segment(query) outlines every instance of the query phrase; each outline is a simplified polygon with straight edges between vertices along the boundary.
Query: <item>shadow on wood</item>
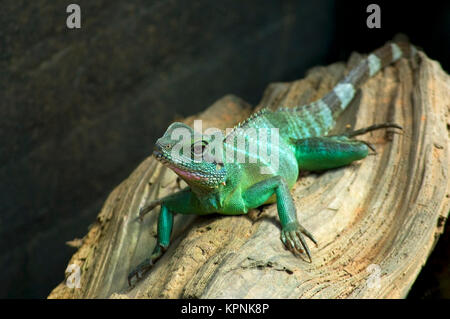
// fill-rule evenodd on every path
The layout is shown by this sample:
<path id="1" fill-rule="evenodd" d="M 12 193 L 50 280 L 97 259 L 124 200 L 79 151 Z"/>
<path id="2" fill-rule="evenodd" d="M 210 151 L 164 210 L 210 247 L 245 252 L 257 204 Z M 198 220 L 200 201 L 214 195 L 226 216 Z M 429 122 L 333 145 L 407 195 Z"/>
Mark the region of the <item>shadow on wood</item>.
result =
<path id="1" fill-rule="evenodd" d="M 450 78 L 436 63 L 420 52 L 414 62 L 402 59 L 368 81 L 339 121 L 336 131 L 341 133 L 348 126 L 359 128 L 388 121 L 403 125 L 404 131 L 400 135 L 383 130 L 368 133 L 362 137 L 376 146 L 377 154 L 343 168 L 328 171 L 319 175 L 311 173 L 301 177 L 292 191 L 297 206 L 299 220 L 318 239 L 319 247 L 311 247 L 312 264 L 293 256 L 280 242 L 280 229 L 275 204 L 242 216 L 176 216 L 171 246 L 150 272 L 133 287 L 127 287 L 127 275 L 135 266 L 149 255 L 155 244 L 157 210 L 150 213 L 141 224 L 136 220 L 139 209 L 146 202 L 177 190 L 176 175 L 149 157 L 123 182 L 111 193 L 98 217 L 69 263 L 81 266 L 81 289 L 70 289 L 63 282 L 52 291 L 48 298 L 279 298 L 398 298 L 405 297 L 441 233 L 449 210 L 449 140 Z M 354 53 L 348 64 L 339 63 L 311 70 L 306 78 L 292 83 L 278 83 L 269 85 L 258 107 L 296 106 L 321 98 L 362 56 Z M 200 115 L 185 120 L 192 124 L 194 118 L 203 119 L 203 127 L 229 128 L 252 113 L 251 107 L 236 96 L 225 96 Z"/>

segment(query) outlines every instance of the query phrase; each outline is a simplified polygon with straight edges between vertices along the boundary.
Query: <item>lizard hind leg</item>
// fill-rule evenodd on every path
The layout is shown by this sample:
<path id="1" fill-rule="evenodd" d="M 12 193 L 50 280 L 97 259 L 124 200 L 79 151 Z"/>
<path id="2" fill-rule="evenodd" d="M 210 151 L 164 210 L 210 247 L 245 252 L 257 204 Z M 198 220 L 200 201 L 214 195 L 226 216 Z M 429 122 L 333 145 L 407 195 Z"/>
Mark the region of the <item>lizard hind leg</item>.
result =
<path id="1" fill-rule="evenodd" d="M 296 156 L 300 169 L 314 171 L 318 171 L 336 168 L 348 165 L 354 161 L 365 158 L 368 154 L 369 147 L 376 154 L 375 148 L 369 142 L 355 139 L 353 137 L 364 134 L 371 131 L 386 128 L 394 128 L 403 129 L 398 124 L 392 123 L 383 123 L 374 125 L 364 128 L 347 132 L 339 135 L 332 135 L 320 137 L 314 137 L 302 139 L 292 139 Z"/>
<path id="2" fill-rule="evenodd" d="M 345 166 L 357 160 L 364 158 L 368 155 L 369 146 L 364 142 L 357 140 L 351 139 L 345 136 L 328 136 L 324 137 L 315 137 L 297 140 L 294 143 L 296 156 L 298 163 L 300 169 L 310 171 L 321 171 Z"/>
<path id="3" fill-rule="evenodd" d="M 342 135 L 350 138 L 355 136 L 362 135 L 371 131 L 372 131 L 385 128 L 396 128 L 402 130 L 403 130 L 402 126 L 399 125 L 395 123 L 387 122 L 385 123 L 375 124 L 361 129 L 348 131 Z M 375 147 L 370 143 L 366 141 L 362 140 L 359 140 L 365 144 L 374 152 L 370 155 L 376 155 L 377 153 Z M 397 133 L 396 131 L 392 131 L 392 133 Z"/>

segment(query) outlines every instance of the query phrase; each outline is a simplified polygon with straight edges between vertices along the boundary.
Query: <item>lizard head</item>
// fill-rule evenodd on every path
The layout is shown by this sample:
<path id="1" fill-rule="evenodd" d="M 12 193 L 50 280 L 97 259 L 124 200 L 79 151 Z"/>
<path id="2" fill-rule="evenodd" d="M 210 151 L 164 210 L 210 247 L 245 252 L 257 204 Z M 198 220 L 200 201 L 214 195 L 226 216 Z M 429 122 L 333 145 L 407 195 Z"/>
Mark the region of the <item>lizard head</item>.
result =
<path id="1" fill-rule="evenodd" d="M 211 142 L 211 138 L 200 133 L 196 133 L 191 127 L 182 123 L 176 122 L 169 126 L 164 135 L 157 140 L 153 154 L 158 160 L 171 169 L 185 181 L 191 188 L 212 189 L 216 188 L 225 183 L 226 175 L 226 170 L 221 156 L 215 156 L 215 148 Z M 222 147 L 222 144 L 215 146 Z"/>

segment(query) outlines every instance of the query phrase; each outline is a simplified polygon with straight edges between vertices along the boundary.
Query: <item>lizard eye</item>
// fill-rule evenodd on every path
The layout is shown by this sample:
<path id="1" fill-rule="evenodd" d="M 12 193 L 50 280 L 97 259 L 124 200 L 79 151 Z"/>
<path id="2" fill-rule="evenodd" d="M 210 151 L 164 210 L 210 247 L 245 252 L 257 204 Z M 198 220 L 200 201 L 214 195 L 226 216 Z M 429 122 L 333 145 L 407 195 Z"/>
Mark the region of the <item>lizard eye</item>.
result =
<path id="1" fill-rule="evenodd" d="M 192 155 L 202 155 L 204 152 L 208 143 L 205 141 L 204 140 L 196 142 L 191 145 L 191 151 Z"/>

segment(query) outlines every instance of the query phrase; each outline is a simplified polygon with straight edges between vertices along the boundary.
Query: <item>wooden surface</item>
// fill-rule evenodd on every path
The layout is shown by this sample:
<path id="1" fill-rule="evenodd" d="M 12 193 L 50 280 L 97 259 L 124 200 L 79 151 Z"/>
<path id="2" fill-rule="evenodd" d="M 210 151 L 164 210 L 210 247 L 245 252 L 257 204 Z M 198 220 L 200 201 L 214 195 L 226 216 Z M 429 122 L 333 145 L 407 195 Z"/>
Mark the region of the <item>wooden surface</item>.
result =
<path id="1" fill-rule="evenodd" d="M 402 59 L 367 82 L 340 121 L 336 131 L 343 131 L 347 125 L 357 128 L 392 120 L 404 127 L 403 134 L 378 131 L 363 135 L 364 139 L 374 144 L 378 153 L 347 167 L 320 174 L 303 174 L 292 191 L 298 210 L 299 221 L 318 239 L 319 247 L 310 246 L 313 259 L 312 263 L 293 256 L 280 242 L 280 228 L 275 205 L 270 205 L 243 216 L 176 216 L 171 246 L 150 272 L 136 286 L 129 288 L 126 281 L 127 273 L 149 255 L 155 244 L 157 210 L 147 216 L 142 224 L 136 221 L 137 213 L 145 202 L 177 190 L 174 174 L 149 156 L 138 168 L 110 194 L 100 214 L 69 263 L 81 266 L 81 289 L 68 288 L 63 282 L 52 291 L 48 298 L 93 298 L 98 297 L 131 298 L 398 298 L 405 297 L 441 233 L 449 211 L 450 201 L 449 171 L 450 79 L 436 62 L 421 53 L 414 62 Z M 258 107 L 292 106 L 309 102 L 323 96 L 362 57 L 355 53 L 346 65 L 340 63 L 312 69 L 304 79 L 290 83 L 278 83 L 269 85 Z M 229 127 L 248 116 L 252 111 L 249 105 L 234 96 L 225 96 L 196 118 L 205 119 L 204 126 Z"/>
<path id="2" fill-rule="evenodd" d="M 76 250 L 65 245 L 66 241 L 85 236 L 89 224 L 94 221 L 110 191 L 123 181 L 150 153 L 154 143 L 176 116 L 188 116 L 201 112 L 217 98 L 231 92 L 256 104 L 269 80 L 291 78 L 293 74 L 302 74 L 311 66 L 338 56 L 332 44 L 340 42 L 339 33 L 348 34 L 336 23 L 340 5 L 331 0 L 302 1 L 294 0 L 223 0 L 219 2 L 208 0 L 140 0 L 126 1 L 92 0 L 63 1 L 51 0 L 1 1 L 0 26 L 0 298 L 43 298 L 63 279 L 66 263 Z M 81 6 L 81 29 L 68 29 L 66 8 L 71 2 Z M 377 41 L 363 35 L 352 39 L 362 46 Z M 339 48 L 347 53 L 350 42 Z"/>

